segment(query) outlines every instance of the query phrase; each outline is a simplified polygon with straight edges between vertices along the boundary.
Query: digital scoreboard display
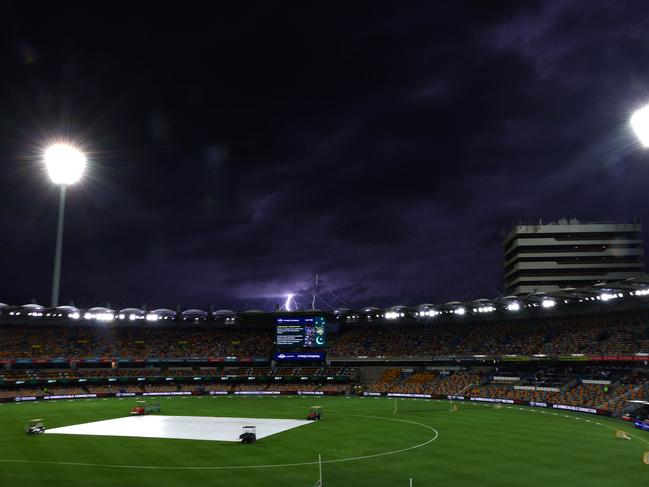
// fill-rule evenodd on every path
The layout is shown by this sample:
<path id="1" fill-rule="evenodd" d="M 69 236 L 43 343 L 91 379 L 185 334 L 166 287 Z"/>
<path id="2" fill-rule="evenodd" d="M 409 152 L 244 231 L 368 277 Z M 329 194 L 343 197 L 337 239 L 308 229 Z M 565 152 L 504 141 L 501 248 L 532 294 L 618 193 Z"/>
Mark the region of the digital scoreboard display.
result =
<path id="1" fill-rule="evenodd" d="M 276 340 L 277 346 L 314 348 L 326 346 L 326 323 L 324 317 L 281 317 L 276 319 Z"/>

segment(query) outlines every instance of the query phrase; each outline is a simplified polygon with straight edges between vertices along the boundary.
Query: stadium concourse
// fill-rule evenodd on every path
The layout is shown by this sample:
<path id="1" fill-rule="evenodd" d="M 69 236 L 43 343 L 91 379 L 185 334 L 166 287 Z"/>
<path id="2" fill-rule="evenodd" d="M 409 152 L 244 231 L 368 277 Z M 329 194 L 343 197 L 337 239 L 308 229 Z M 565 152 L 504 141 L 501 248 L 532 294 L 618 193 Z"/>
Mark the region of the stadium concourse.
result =
<path id="1" fill-rule="evenodd" d="M 130 308 L 117 312 L 104 307 L 80 310 L 68 306 L 47 310 L 37 305 L 0 306 L 0 401 L 147 395 L 283 395 L 349 395 L 438 398 L 474 401 L 496 401 L 545 407 L 559 407 L 612 416 L 644 417 L 648 414 L 641 401 L 649 401 L 649 309 L 645 301 L 647 283 L 643 281 L 612 289 L 588 289 L 561 295 L 499 300 L 408 308 L 292 312 L 276 313 L 222 311 L 211 313 L 195 310 L 178 313 L 168 310 L 145 311 Z M 277 331 L 283 326 L 304 330 L 322 324 L 322 342 L 310 342 L 302 335 L 300 343 L 287 346 Z"/>

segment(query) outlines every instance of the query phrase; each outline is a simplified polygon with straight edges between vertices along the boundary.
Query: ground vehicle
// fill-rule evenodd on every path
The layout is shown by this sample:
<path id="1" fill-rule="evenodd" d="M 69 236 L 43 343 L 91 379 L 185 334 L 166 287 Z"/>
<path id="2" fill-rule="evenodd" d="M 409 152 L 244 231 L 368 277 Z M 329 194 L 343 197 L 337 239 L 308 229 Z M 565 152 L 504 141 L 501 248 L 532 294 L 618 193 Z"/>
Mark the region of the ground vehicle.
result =
<path id="1" fill-rule="evenodd" d="M 241 439 L 242 443 L 248 443 L 246 444 L 252 443 L 256 441 L 256 427 L 254 426 L 244 426 L 243 429 L 243 433 L 238 437 Z"/>
<path id="2" fill-rule="evenodd" d="M 320 420 L 322 416 L 321 407 L 322 406 L 312 406 L 308 415 L 306 419 L 309 420 L 314 420 L 312 421 Z"/>
<path id="3" fill-rule="evenodd" d="M 46 428 L 45 428 L 44 424 L 43 419 L 34 419 L 30 420 L 28 425 L 26 428 L 26 433 L 29 434 L 40 434 L 44 433 Z"/>
<path id="4" fill-rule="evenodd" d="M 141 401 L 137 401 L 137 405 L 131 409 L 130 414 L 133 415 L 144 415 L 154 413 L 159 413 L 161 410 L 159 403 L 150 404 L 143 400 L 139 400 Z"/>

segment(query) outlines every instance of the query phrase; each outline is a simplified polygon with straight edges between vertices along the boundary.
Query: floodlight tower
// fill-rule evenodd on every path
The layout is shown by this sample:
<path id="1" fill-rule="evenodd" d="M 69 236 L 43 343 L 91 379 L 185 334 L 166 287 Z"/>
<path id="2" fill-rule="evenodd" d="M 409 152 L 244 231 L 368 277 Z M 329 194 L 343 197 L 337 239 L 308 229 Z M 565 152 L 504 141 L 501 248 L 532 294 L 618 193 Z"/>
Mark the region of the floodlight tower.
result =
<path id="1" fill-rule="evenodd" d="M 50 180 L 60 188 L 59 207 L 56 243 L 52 290 L 51 304 L 52 308 L 58 306 L 61 271 L 62 251 L 66 187 L 79 181 L 82 175 L 86 165 L 86 157 L 79 149 L 71 145 L 64 143 L 56 143 L 46 149 L 44 155 L 44 160 Z"/>

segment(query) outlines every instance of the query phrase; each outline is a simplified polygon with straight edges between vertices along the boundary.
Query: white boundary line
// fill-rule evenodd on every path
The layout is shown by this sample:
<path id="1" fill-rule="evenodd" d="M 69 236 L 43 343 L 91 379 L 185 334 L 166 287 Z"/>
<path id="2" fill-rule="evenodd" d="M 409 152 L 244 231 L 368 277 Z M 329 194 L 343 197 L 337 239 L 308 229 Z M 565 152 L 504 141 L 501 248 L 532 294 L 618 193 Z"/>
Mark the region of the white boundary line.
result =
<path id="1" fill-rule="evenodd" d="M 305 466 L 318 464 L 318 461 L 280 464 L 254 465 L 232 466 L 163 466 L 141 465 L 123 465 L 70 462 L 47 461 L 19 459 L 0 459 L 0 463 L 41 464 L 105 468 L 124 469 L 161 470 L 228 470 L 251 469 L 275 468 Z M 434 432 L 434 436 L 422 443 L 397 450 L 374 454 L 355 457 L 322 461 L 322 464 L 348 462 L 369 459 L 401 453 L 423 447 L 435 441 L 439 437 L 439 432 L 433 427 L 413 421 L 391 418 L 371 416 L 361 416 L 349 415 L 363 418 L 385 420 L 412 424 L 426 428 Z"/>
<path id="2" fill-rule="evenodd" d="M 626 431 L 624 432 L 628 434 L 628 435 L 641 441 L 647 444 L 649 444 L 649 441 L 643 438 L 641 438 L 633 434 Z M 619 429 L 620 428 L 615 428 L 611 426 L 604 424 L 601 425 L 603 426 L 614 431 L 618 431 Z"/>
<path id="3" fill-rule="evenodd" d="M 604 426 L 604 427 L 617 432 L 620 428 L 616 428 L 607 424 L 605 424 L 587 419 L 583 417 L 565 414 L 559 414 L 554 412 L 550 414 L 554 415 L 552 416 L 562 417 L 570 419 L 583 420 L 588 423 L 599 426 Z M 532 406 L 525 406 L 523 407 L 518 407 L 518 409 L 522 411 L 546 413 L 544 410 L 534 410 Z M 649 440 L 639 437 L 632 433 L 625 431 L 628 435 L 644 443 L 649 444 Z M 595 416 L 602 420 L 606 421 L 611 418 L 604 419 L 598 416 Z M 509 407 L 508 405 L 508 409 L 515 409 L 517 408 Z M 576 414 L 585 414 L 583 413 L 576 412 Z"/>

